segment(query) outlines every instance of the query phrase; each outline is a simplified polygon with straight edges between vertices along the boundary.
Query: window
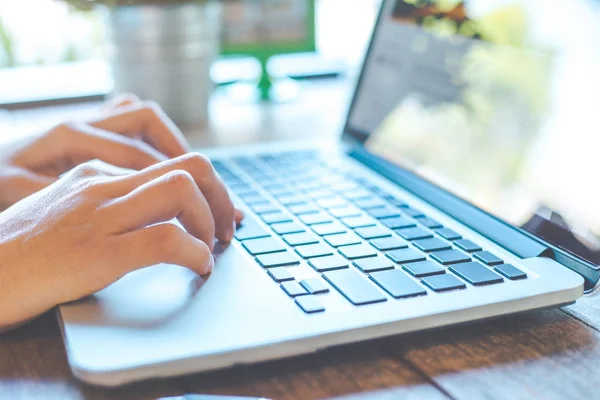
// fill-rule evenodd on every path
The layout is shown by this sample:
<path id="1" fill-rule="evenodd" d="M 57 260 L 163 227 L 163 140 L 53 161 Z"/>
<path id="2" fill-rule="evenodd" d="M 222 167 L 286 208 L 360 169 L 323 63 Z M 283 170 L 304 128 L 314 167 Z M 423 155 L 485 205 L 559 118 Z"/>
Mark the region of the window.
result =
<path id="1" fill-rule="evenodd" d="M 0 0 L 0 89 L 0 104 L 58 97 L 75 97 L 110 91 L 111 83 L 110 70 L 106 62 L 105 39 L 102 13 L 84 13 L 73 11 L 63 0 Z M 317 0 L 317 44 L 320 62 L 336 65 L 340 69 L 356 68 L 360 61 L 372 27 L 380 0 Z"/>

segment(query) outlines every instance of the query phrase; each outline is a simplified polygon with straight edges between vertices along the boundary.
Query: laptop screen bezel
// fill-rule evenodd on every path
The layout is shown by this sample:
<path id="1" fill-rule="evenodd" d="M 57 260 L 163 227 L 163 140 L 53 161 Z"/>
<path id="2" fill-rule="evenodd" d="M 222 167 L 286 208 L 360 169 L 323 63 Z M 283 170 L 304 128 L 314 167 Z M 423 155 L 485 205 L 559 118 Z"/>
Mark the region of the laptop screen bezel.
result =
<path id="1" fill-rule="evenodd" d="M 377 37 L 385 9 L 386 0 L 382 0 L 370 40 L 362 62 L 361 69 L 354 89 L 352 99 L 347 114 L 344 126 L 343 137 L 346 138 L 350 137 L 359 143 L 363 144 L 368 138 L 371 132 L 366 132 L 355 128 L 351 126 L 351 117 L 356 106 L 356 104 L 364 79 L 366 67 L 372 53 L 373 47 Z"/>
<path id="2" fill-rule="evenodd" d="M 568 268 L 578 273 L 586 278 L 586 292 L 596 288 L 600 282 L 600 265 L 595 265 L 572 252 L 549 242 L 484 210 L 471 202 L 456 195 L 440 187 L 434 183 L 402 167 L 395 165 L 396 169 L 404 174 L 408 174 L 425 184 L 434 187 L 438 190 L 447 194 L 489 217 L 491 221 L 499 222 L 519 234 L 525 239 L 532 240 L 546 247 L 549 251 L 542 255 L 551 258 Z M 376 160 L 385 161 L 375 154 L 368 151 L 364 145 L 371 133 L 352 126 L 351 120 L 364 80 L 366 68 L 371 58 L 374 45 L 376 42 L 384 15 L 386 2 L 391 0 L 382 0 L 369 43 L 362 62 L 361 69 L 354 90 L 344 125 L 342 138 L 353 143 L 359 147 L 361 153 L 366 154 Z M 501 243 L 490 234 L 485 236 L 497 243 Z M 434 199 L 430 199 L 431 205 L 436 205 Z M 515 254 L 519 253 L 507 248 Z"/>

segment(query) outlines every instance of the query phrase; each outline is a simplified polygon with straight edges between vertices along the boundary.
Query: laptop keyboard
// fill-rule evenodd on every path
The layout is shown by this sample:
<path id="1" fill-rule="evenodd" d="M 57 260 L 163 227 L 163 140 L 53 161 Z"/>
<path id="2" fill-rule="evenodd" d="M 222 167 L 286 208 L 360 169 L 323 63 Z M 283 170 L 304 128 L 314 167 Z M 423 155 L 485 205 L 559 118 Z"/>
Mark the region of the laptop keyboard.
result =
<path id="1" fill-rule="evenodd" d="M 292 297 L 301 310 L 309 314 L 327 312 L 321 298 L 335 290 L 356 306 L 467 289 L 472 286 L 494 285 L 528 278 L 524 272 L 455 232 L 364 179 L 357 178 L 320 160 L 316 152 L 300 151 L 215 161 L 214 165 L 229 189 L 243 201 L 249 210 L 235 237 L 272 280 L 281 287 L 282 295 Z M 292 270 L 305 262 L 318 276 L 297 281 Z"/>

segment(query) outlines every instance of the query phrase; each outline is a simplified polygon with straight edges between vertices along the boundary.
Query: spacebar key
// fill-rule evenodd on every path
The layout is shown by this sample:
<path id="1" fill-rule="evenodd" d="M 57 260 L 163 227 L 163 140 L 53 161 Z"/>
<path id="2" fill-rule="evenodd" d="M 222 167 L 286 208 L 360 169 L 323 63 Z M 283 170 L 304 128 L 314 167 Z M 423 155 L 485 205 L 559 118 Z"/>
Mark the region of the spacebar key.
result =
<path id="1" fill-rule="evenodd" d="M 345 269 L 343 270 L 331 271 L 323 274 L 323 277 L 336 289 L 354 305 L 362 305 L 386 301 L 386 297 L 373 285 L 364 277 L 357 272 L 351 269 Z"/>

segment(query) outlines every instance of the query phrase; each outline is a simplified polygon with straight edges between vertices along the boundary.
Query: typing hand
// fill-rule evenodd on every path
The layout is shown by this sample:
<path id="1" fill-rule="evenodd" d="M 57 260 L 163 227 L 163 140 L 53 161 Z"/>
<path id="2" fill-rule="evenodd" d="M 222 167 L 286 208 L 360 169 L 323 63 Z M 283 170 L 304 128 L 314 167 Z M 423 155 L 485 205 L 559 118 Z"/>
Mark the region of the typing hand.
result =
<path id="1" fill-rule="evenodd" d="M 134 173 L 97 161 L 80 165 L 51 185 L 19 202 L 0 214 L 0 331 L 20 324 L 61 303 L 76 300 L 106 287 L 129 272 L 163 262 L 187 267 L 201 275 L 211 272 L 214 262 L 211 252 L 215 239 L 226 243 L 233 238 L 236 223 L 243 217 L 234 207 L 225 186 L 206 157 L 193 153 L 160 163 Z M 176 217 L 188 232 L 169 222 Z"/>
<path id="2" fill-rule="evenodd" d="M 4 209 L 29 195 L 38 191 L 56 181 L 61 174 L 86 161 L 98 159 L 117 166 L 139 170 L 161 161 L 187 153 L 189 148 L 182 134 L 172 122 L 157 105 L 140 101 L 133 96 L 125 99 L 96 119 L 86 122 L 64 123 L 36 137 L 25 140 L 0 149 L 0 210 Z"/>

